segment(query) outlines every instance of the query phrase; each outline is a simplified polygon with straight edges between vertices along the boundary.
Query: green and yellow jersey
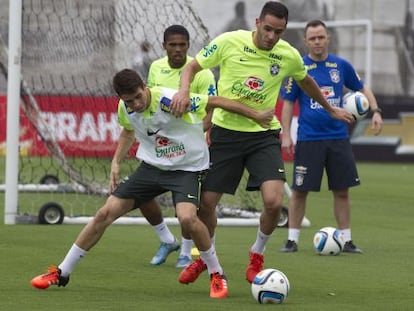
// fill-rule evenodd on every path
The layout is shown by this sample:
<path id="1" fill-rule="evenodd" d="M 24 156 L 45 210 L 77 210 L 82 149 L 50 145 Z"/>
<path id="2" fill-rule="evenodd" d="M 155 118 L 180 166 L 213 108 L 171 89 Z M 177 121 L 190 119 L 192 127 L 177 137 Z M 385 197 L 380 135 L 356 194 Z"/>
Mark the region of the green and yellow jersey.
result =
<path id="1" fill-rule="evenodd" d="M 271 50 L 262 50 L 256 47 L 253 42 L 253 32 L 242 30 L 224 33 L 215 38 L 196 55 L 196 59 L 202 68 L 211 68 L 220 65 L 220 77 L 218 81 L 218 93 L 222 96 L 235 100 L 258 110 L 263 110 L 275 107 L 283 80 L 287 77 L 292 77 L 297 80 L 303 80 L 307 73 L 302 58 L 297 50 L 281 38 Z M 251 119 L 219 108 L 215 108 L 212 121 L 216 125 L 227 129 L 246 132 L 255 132 L 267 130 Z M 280 123 L 275 116 L 271 124 L 271 129 L 280 129 Z"/>
<path id="2" fill-rule="evenodd" d="M 118 108 L 118 123 L 127 130 L 134 130 L 135 136 L 140 144 L 136 154 L 138 159 L 161 169 L 168 170 L 200 171 L 209 168 L 209 157 L 208 148 L 204 138 L 202 121 L 206 114 L 206 108 L 208 101 L 208 95 L 190 94 L 191 105 L 190 111 L 184 114 L 181 118 L 177 118 L 170 113 L 170 104 L 172 97 L 176 92 L 176 90 L 158 87 L 154 87 L 150 89 L 151 95 L 151 102 L 147 109 L 140 114 L 128 108 L 122 100 L 119 101 Z"/>
<path id="3" fill-rule="evenodd" d="M 178 89 L 179 87 L 181 71 L 193 58 L 188 56 L 185 64 L 180 68 L 171 68 L 168 62 L 168 57 L 166 56 L 157 60 L 153 61 L 150 67 L 148 77 L 148 86 L 151 87 L 156 86 L 160 86 L 169 88 L 174 89 Z M 215 79 L 213 73 L 208 69 L 201 71 L 195 75 L 193 82 L 191 83 L 190 90 L 191 93 L 211 95 L 217 95 Z"/>

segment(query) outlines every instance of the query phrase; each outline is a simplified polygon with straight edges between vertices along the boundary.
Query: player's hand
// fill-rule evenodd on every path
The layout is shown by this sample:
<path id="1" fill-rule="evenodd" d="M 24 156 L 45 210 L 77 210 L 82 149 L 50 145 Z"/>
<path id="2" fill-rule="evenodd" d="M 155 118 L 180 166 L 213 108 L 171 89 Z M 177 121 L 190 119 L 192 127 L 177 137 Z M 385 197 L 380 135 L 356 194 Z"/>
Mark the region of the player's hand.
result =
<path id="1" fill-rule="evenodd" d="M 109 193 L 112 193 L 118 185 L 119 184 L 120 168 L 118 163 L 112 163 L 111 166 L 110 178 L 109 189 Z"/>
<path id="2" fill-rule="evenodd" d="M 291 137 L 288 133 L 284 133 L 284 131 L 281 135 L 282 137 L 282 141 L 281 146 L 284 152 L 290 157 L 292 157 L 294 153 L 294 146 L 293 141 Z"/>
<path id="3" fill-rule="evenodd" d="M 339 120 L 341 120 L 347 123 L 352 124 L 354 121 L 355 123 L 355 119 L 352 115 L 352 114 L 345 110 L 345 109 L 337 107 L 332 107 L 333 111 L 330 113 L 333 118 Z"/>
<path id="4" fill-rule="evenodd" d="M 371 120 L 371 129 L 374 130 L 374 134 L 377 135 L 379 135 L 382 130 L 383 121 L 382 118 L 381 114 L 377 113 L 374 113 Z"/>
<path id="5" fill-rule="evenodd" d="M 206 131 L 205 132 L 205 140 L 208 146 L 210 146 L 211 142 L 210 136 L 211 128 L 210 128 Z"/>
<path id="6" fill-rule="evenodd" d="M 263 128 L 270 128 L 270 124 L 271 122 L 274 118 L 274 108 L 273 108 L 265 110 L 257 111 L 257 115 L 255 119 L 256 122 L 260 124 Z"/>
<path id="7" fill-rule="evenodd" d="M 189 93 L 186 91 L 180 90 L 176 93 L 175 93 L 172 99 L 170 107 L 171 109 L 171 114 L 172 114 L 177 117 L 181 117 L 185 112 L 189 111 L 190 107 L 190 102 Z"/>

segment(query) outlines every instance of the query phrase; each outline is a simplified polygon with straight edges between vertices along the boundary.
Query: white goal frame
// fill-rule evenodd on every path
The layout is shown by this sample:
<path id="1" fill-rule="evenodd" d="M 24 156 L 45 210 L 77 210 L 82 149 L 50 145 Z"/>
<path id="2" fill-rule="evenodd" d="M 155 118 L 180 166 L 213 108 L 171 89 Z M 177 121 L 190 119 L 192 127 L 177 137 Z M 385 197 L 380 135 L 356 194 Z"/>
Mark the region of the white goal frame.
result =
<path id="1" fill-rule="evenodd" d="M 359 19 L 357 20 L 340 20 L 328 21 L 324 22 L 328 28 L 331 27 L 355 27 L 359 26 L 365 28 L 366 37 L 364 46 L 366 47 L 364 55 L 364 60 L 365 66 L 364 70 L 365 74 L 364 83 L 370 88 L 372 84 L 372 53 L 373 31 L 372 24 L 371 20 L 365 19 Z M 307 24 L 304 22 L 288 22 L 288 29 L 299 29 L 303 30 Z"/>

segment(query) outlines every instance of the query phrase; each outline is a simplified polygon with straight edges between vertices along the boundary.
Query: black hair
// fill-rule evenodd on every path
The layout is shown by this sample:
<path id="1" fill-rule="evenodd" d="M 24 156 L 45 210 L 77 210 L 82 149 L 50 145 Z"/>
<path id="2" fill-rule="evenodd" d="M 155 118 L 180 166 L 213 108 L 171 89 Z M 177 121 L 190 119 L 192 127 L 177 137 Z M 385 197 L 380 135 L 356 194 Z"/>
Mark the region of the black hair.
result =
<path id="1" fill-rule="evenodd" d="M 275 1 L 268 1 L 270 2 L 266 2 L 262 9 L 260 16 L 260 20 L 263 20 L 266 15 L 272 15 L 280 19 L 285 19 L 287 25 L 288 19 L 288 8 L 283 4 L 279 2 Z"/>
<path id="2" fill-rule="evenodd" d="M 124 69 L 115 74 L 113 81 L 113 88 L 120 97 L 121 95 L 134 93 L 139 88 L 144 88 L 144 83 L 142 79 L 139 74 L 135 71 L 131 69 Z"/>
<path id="3" fill-rule="evenodd" d="M 178 34 L 186 37 L 187 41 L 190 41 L 190 36 L 188 31 L 184 26 L 180 25 L 172 25 L 165 29 L 164 34 L 164 39 L 163 37 L 164 43 L 168 40 L 168 39 L 170 36 Z"/>

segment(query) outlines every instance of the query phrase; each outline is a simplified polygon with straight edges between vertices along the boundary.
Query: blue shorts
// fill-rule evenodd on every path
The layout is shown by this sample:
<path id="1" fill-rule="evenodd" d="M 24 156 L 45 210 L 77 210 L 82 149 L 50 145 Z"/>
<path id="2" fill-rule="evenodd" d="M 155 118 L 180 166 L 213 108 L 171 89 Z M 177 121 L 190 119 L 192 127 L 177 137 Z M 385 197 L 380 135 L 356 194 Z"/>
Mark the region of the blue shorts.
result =
<path id="1" fill-rule="evenodd" d="M 309 191 L 320 191 L 320 187 L 325 168 L 328 181 L 329 190 L 342 190 L 354 186 L 359 185 L 360 183 L 354 158 L 352 151 L 352 146 L 347 138 L 342 140 L 305 141 L 298 141 L 295 148 L 293 175 L 292 189 L 308 192 Z"/>
<path id="2" fill-rule="evenodd" d="M 211 166 L 202 185 L 202 191 L 209 191 L 219 193 L 223 193 L 234 194 L 246 168 L 249 174 L 246 190 L 253 191 L 259 190 L 262 183 L 268 180 L 286 180 L 284 165 L 282 158 L 279 136 L 279 131 L 271 130 L 260 132 L 241 132 L 225 129 L 214 125 L 211 129 L 210 135 L 211 143 L 209 148 L 210 152 L 210 160 Z"/>

